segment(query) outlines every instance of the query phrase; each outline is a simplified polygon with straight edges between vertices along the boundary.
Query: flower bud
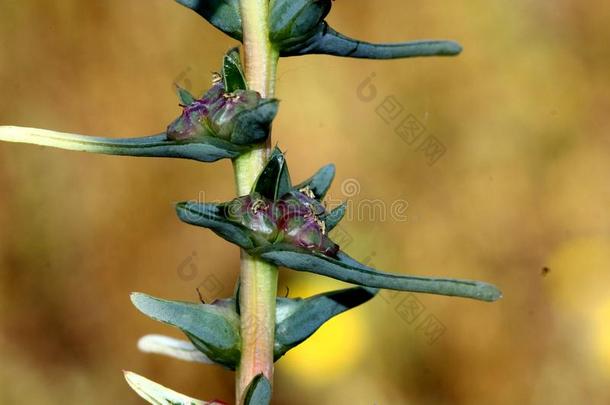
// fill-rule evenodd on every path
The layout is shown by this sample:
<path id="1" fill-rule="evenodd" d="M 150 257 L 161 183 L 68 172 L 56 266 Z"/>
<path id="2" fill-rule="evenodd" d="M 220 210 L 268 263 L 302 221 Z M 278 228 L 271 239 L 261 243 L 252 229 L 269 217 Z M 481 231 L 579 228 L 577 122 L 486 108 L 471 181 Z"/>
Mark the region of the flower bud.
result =
<path id="1" fill-rule="evenodd" d="M 237 90 L 232 93 L 226 93 L 222 81 L 218 81 L 213 86 L 201 99 L 197 99 L 183 106 L 183 114 L 167 127 L 167 139 L 182 141 L 191 140 L 204 136 L 215 136 L 230 141 L 235 127 L 235 117 L 239 114 L 248 110 L 252 110 L 258 106 L 261 101 L 261 97 L 257 92 L 246 90 Z"/>
<path id="2" fill-rule="evenodd" d="M 210 107 L 208 118 L 210 127 L 217 136 L 226 139 L 230 139 L 235 125 L 234 119 L 236 115 L 247 110 L 254 109 L 259 103 L 261 98 L 258 92 L 246 90 L 237 90 L 233 93 L 223 93 L 222 97 L 218 98 Z"/>
<path id="3" fill-rule="evenodd" d="M 210 131 L 206 128 L 206 121 L 211 105 L 220 97 L 224 94 L 222 82 L 218 82 L 200 99 L 196 99 L 187 105 L 183 105 L 183 113 L 167 127 L 167 138 L 171 140 L 180 141 L 192 140 L 199 137 L 207 135 L 211 135 Z"/>
<path id="4" fill-rule="evenodd" d="M 318 217 L 325 213 L 325 209 L 321 203 L 314 198 L 312 194 L 308 195 L 304 192 L 294 190 L 283 196 L 278 202 L 277 205 L 281 212 L 281 214 L 285 216 L 298 215 L 302 216 L 311 215 Z M 303 190 L 307 192 L 309 190 Z"/>
<path id="5" fill-rule="evenodd" d="M 254 194 L 234 199 L 229 205 L 228 209 L 229 218 L 250 230 L 264 241 L 273 242 L 276 238 L 278 233 L 278 229 L 272 213 L 273 208 L 273 204 L 258 194 Z"/>
<path id="6" fill-rule="evenodd" d="M 277 202 L 278 208 L 280 215 L 277 223 L 283 239 L 296 246 L 317 251 L 330 256 L 336 256 L 339 250 L 339 246 L 334 243 L 326 236 L 324 222 L 320 220 L 319 216 L 325 213 L 324 207 L 316 200 L 305 193 L 296 191 L 292 191 Z"/>

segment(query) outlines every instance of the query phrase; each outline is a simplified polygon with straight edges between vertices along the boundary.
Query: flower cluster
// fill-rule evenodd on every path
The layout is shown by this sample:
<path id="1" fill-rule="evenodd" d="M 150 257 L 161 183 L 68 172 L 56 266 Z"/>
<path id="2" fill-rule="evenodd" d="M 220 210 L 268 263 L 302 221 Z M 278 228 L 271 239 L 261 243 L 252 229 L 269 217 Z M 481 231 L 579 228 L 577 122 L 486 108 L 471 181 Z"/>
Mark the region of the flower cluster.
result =
<path id="1" fill-rule="evenodd" d="M 326 213 L 324 206 L 317 200 L 309 187 L 298 190 L 292 190 L 274 202 L 257 193 L 234 199 L 228 206 L 228 213 L 227 217 L 253 232 L 259 244 L 274 243 L 284 243 L 324 254 L 330 257 L 336 257 L 340 247 L 328 238 L 323 218 Z"/>
<path id="2" fill-rule="evenodd" d="M 244 112 L 254 110 L 262 100 L 260 94 L 254 91 L 239 89 L 231 93 L 227 92 L 221 76 L 214 78 L 214 85 L 199 99 L 187 99 L 188 103 L 182 104 L 183 110 L 182 115 L 172 122 L 167 129 L 167 138 L 176 141 L 192 140 L 204 136 L 215 136 L 230 141 L 235 127 L 235 117 Z"/>

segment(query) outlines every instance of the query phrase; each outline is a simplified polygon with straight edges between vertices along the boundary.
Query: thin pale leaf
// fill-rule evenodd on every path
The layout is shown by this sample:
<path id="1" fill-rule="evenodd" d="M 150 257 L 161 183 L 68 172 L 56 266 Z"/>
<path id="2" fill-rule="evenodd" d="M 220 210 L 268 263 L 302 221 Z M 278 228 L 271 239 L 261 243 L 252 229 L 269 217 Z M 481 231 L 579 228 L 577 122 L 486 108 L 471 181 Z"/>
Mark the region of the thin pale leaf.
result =
<path id="1" fill-rule="evenodd" d="M 129 385 L 138 395 L 151 404 L 156 405 L 174 405 L 178 404 L 183 405 L 210 405 L 217 404 L 217 402 L 207 402 L 195 399 L 167 388 L 135 373 L 127 371 L 125 371 L 124 374 L 126 380 Z"/>
<path id="2" fill-rule="evenodd" d="M 138 344 L 138 349 L 144 353 L 148 353 L 162 355 L 185 361 L 206 364 L 214 364 L 214 362 L 196 348 L 191 342 L 160 335 L 146 335 L 139 339 Z"/>

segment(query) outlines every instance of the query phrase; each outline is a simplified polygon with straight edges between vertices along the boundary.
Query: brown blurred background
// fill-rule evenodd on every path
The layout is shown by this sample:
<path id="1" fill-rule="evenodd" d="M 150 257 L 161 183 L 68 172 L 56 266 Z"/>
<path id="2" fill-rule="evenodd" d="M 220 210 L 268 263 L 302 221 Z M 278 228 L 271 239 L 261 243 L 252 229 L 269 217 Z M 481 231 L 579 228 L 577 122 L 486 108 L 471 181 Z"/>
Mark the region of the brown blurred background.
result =
<path id="1" fill-rule="evenodd" d="M 386 295 L 330 323 L 277 364 L 275 404 L 610 404 L 610 181 L 609 1 L 446 1 L 337 1 L 328 21 L 344 33 L 379 42 L 423 38 L 454 38 L 466 47 L 461 57 L 377 62 L 314 56 L 281 60 L 278 89 L 282 109 L 274 129 L 274 141 L 287 150 L 293 178 L 299 181 L 327 162 L 336 162 L 339 174 L 330 194 L 334 201 L 349 197 L 353 207 L 379 198 L 388 210 L 395 201 L 409 202 L 405 217 L 351 218 L 339 229 L 347 251 L 384 269 L 407 273 L 483 279 L 500 285 L 506 297 L 496 304 L 425 295 Z M 148 319 L 132 308 L 128 294 L 134 290 L 172 299 L 196 300 L 195 288 L 212 278 L 216 285 L 206 290 L 208 300 L 231 293 L 238 269 L 238 250 L 205 230 L 181 224 L 174 215 L 173 202 L 198 198 L 225 200 L 234 196 L 230 162 L 204 165 L 189 161 L 106 157 L 3 143 L 0 147 L 0 403 L 90 404 L 143 403 L 125 384 L 120 370 L 130 369 L 177 390 L 202 399 L 233 399 L 233 374 L 227 371 L 139 353 L 135 346 L 138 336 L 153 332 L 181 336 L 172 329 Z M 144 135 L 161 131 L 179 112 L 172 82 L 198 93 L 205 89 L 225 50 L 234 44 L 193 13 L 169 0 L 79 1 L 3 0 L 0 6 L 0 123 L 107 136 Z M 422 139 L 436 139 L 445 154 L 432 166 L 426 154 L 393 132 L 403 116 L 418 120 Z M 280 289 L 295 297 L 342 286 L 318 277 L 283 271 Z M 386 124 L 378 107 L 390 95 L 402 115 Z M 374 73 L 375 99 L 367 102 L 357 88 Z"/>

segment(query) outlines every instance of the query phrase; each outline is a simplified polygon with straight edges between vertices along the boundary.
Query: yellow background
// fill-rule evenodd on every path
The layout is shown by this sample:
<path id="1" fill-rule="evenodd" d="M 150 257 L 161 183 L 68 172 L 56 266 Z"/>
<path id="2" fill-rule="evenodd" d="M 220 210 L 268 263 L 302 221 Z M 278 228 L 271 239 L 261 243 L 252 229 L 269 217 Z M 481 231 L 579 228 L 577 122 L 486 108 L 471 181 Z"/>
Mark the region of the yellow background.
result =
<path id="1" fill-rule="evenodd" d="M 330 194 L 335 201 L 344 198 L 341 185 L 356 180 L 360 192 L 351 201 L 354 207 L 366 200 L 408 201 L 407 221 L 353 216 L 341 229 L 354 240 L 345 250 L 360 260 L 368 257 L 379 268 L 406 273 L 482 279 L 500 285 L 506 298 L 495 304 L 417 294 L 424 315 L 440 320 L 446 332 L 431 345 L 416 321 L 408 323 L 396 305 L 410 294 L 387 301 L 379 297 L 367 305 L 330 322 L 314 338 L 285 357 L 277 366 L 275 404 L 610 404 L 610 180 L 610 100 L 609 1 L 448 1 L 336 1 L 328 22 L 341 31 L 367 40 L 382 41 L 438 37 L 457 39 L 466 49 L 460 57 L 387 61 L 362 61 L 313 56 L 281 60 L 277 95 L 282 101 L 273 140 L 287 151 L 293 178 L 300 181 L 326 162 L 336 162 L 339 174 Z M 238 269 L 238 250 L 208 231 L 181 224 L 174 215 L 173 202 L 192 199 L 225 200 L 234 196 L 230 162 L 204 165 L 195 162 L 98 156 L 13 144 L 0 144 L 0 403 L 96 404 L 141 402 L 123 381 L 121 369 L 132 370 L 194 397 L 233 401 L 233 374 L 227 371 L 139 353 L 135 346 L 138 337 L 151 332 L 181 335 L 143 316 L 129 302 L 129 293 L 136 290 L 171 299 L 196 300 L 195 288 L 213 274 L 221 287 L 208 298 L 231 294 Z M 180 112 L 172 86 L 175 81 L 198 93 L 207 87 L 224 51 L 234 44 L 193 13 L 169 0 L 46 1 L 6 0 L 0 3 L 0 125 L 19 125 L 106 136 L 133 136 L 160 132 Z M 391 95 L 448 149 L 435 165 L 429 166 L 424 155 L 402 141 L 376 113 L 377 106 Z M 280 290 L 288 285 L 292 297 L 342 286 L 318 277 L 283 271 Z M 374 72 L 378 99 L 367 103 L 357 96 L 358 86 Z M 191 258 L 195 278 L 180 276 L 180 266 Z"/>

